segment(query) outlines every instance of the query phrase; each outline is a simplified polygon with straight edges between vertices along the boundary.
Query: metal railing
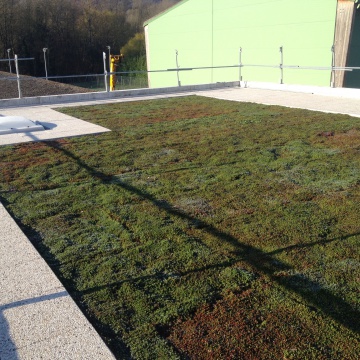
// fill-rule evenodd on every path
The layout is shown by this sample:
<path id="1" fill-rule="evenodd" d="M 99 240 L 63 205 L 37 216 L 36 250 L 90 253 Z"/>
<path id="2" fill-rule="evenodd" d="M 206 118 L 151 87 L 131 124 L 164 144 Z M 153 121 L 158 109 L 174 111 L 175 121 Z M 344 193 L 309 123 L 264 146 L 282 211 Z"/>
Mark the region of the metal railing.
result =
<path id="1" fill-rule="evenodd" d="M 13 76 L 0 77 L 0 88 L 1 86 L 1 81 L 17 81 L 17 94 L 20 99 L 23 95 L 28 96 L 38 96 L 39 94 L 32 94 L 27 91 L 26 86 L 22 86 L 27 82 L 34 81 L 38 79 L 45 79 L 53 83 L 77 86 L 72 92 L 105 91 L 109 92 L 109 82 L 110 76 L 116 76 L 117 89 L 148 88 L 148 74 L 155 73 L 176 72 L 177 76 L 177 84 L 181 87 L 181 72 L 198 71 L 205 70 L 239 68 L 238 79 L 233 79 L 233 81 L 239 81 L 239 87 L 243 79 L 242 70 L 245 68 L 257 67 L 278 69 L 279 72 L 280 84 L 284 84 L 284 69 L 299 70 L 330 71 L 331 75 L 330 87 L 334 87 L 335 75 L 337 71 L 347 71 L 360 70 L 360 67 L 341 67 L 335 66 L 334 52 L 334 48 L 331 49 L 333 54 L 331 66 L 315 66 L 285 65 L 283 58 L 284 50 L 282 46 L 279 48 L 280 56 L 278 64 L 262 64 L 242 63 L 243 48 L 239 48 L 239 60 L 238 64 L 230 65 L 187 67 L 180 67 L 178 61 L 179 53 L 176 49 L 175 68 L 162 69 L 156 70 L 140 70 L 130 71 L 108 72 L 106 64 L 106 54 L 103 52 L 104 73 L 96 74 L 79 75 L 57 76 L 35 77 L 20 76 L 19 71 L 18 62 L 24 60 L 33 60 L 33 58 L 18 58 L 16 54 L 14 59 L 0 59 L 0 62 L 6 62 L 15 61 L 16 74 Z M 60 88 L 56 89 L 57 93 L 69 93 L 65 86 L 63 90 Z M 39 95 L 55 95 L 51 93 L 45 94 Z"/>

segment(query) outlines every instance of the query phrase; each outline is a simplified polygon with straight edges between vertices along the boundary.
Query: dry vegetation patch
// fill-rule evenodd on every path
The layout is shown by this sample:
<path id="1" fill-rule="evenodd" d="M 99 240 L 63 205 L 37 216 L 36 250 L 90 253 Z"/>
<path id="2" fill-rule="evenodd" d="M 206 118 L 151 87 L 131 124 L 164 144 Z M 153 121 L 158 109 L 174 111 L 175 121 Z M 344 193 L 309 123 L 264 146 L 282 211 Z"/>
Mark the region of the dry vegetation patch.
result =
<path id="1" fill-rule="evenodd" d="M 23 97 L 32 97 L 52 95 L 70 94 L 79 93 L 91 92 L 91 90 L 84 88 L 66 84 L 64 84 L 54 81 L 43 79 L 35 78 L 30 76 L 20 75 L 21 83 L 21 91 Z M 5 72 L 0 72 L 0 99 L 19 98 L 17 79 L 16 81 L 16 75 Z"/>

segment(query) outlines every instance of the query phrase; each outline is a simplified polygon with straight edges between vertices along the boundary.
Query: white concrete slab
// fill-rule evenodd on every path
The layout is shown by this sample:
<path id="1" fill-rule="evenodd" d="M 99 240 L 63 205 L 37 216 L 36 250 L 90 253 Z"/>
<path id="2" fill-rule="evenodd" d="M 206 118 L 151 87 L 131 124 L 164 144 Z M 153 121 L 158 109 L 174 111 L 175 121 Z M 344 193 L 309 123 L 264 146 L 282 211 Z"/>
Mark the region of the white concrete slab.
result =
<path id="1" fill-rule="evenodd" d="M 0 145 L 9 145 L 34 141 L 40 141 L 56 139 L 60 138 L 102 133 L 110 131 L 109 129 L 60 113 L 48 107 L 34 106 L 30 107 L 22 107 L 16 108 L 0 109 L 0 114 L 4 116 L 21 117 L 25 117 L 44 126 L 48 130 L 42 131 L 27 131 L 0 135 Z"/>
<path id="2" fill-rule="evenodd" d="M 339 89 L 308 87 L 292 87 L 290 91 L 280 85 L 276 86 L 274 85 L 272 89 L 255 87 L 219 89 L 215 90 L 197 92 L 198 95 L 227 100 L 242 102 L 250 102 L 268 105 L 279 105 L 294 108 L 298 108 L 329 113 L 347 114 L 356 117 L 360 117 L 360 89 Z"/>
<path id="3" fill-rule="evenodd" d="M 241 81 L 240 87 L 245 88 L 259 89 L 270 90 L 274 90 L 286 92 L 307 93 L 316 95 L 320 95 L 334 97 L 338 98 L 340 97 L 349 98 L 360 99 L 360 89 L 352 88 L 339 88 L 325 87 L 305 85 L 278 84 L 276 83 L 250 82 L 245 82 Z"/>

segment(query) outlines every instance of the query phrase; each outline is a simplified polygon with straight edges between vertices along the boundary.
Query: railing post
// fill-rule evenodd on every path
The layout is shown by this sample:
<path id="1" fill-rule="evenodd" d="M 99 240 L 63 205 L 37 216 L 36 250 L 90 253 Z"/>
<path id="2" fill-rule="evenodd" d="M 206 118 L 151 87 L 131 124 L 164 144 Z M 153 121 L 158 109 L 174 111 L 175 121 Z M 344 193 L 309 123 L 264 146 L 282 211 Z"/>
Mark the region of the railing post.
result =
<path id="1" fill-rule="evenodd" d="M 48 80 L 47 64 L 46 55 L 46 51 L 48 50 L 47 48 L 43 48 L 44 56 L 44 60 L 45 72 L 46 80 Z"/>
<path id="2" fill-rule="evenodd" d="M 110 92 L 109 91 L 107 80 L 107 77 L 108 73 L 106 67 L 106 54 L 107 53 L 103 52 L 103 56 L 104 72 L 104 76 L 105 88 L 106 92 Z"/>
<path id="3" fill-rule="evenodd" d="M 283 46 L 280 46 L 280 84 L 283 84 Z"/>
<path id="4" fill-rule="evenodd" d="M 335 88 L 335 68 L 334 70 L 335 64 L 335 47 L 333 44 L 331 48 L 332 55 L 332 59 L 331 74 L 331 84 L 330 84 L 332 88 Z"/>
<path id="5" fill-rule="evenodd" d="M 18 64 L 18 57 L 15 53 L 14 60 L 15 58 L 15 67 L 17 76 L 17 80 L 18 88 L 19 99 L 23 97 L 22 96 L 20 84 L 20 80 Z"/>
<path id="6" fill-rule="evenodd" d="M 242 75 L 242 47 L 240 47 L 239 50 L 239 87 L 241 87 Z"/>
<path id="7" fill-rule="evenodd" d="M 10 75 L 11 73 L 12 75 L 12 69 L 11 64 L 10 53 L 11 49 L 9 49 L 11 48 L 7 49 L 9 64 Z"/>
<path id="8" fill-rule="evenodd" d="M 179 69 L 178 56 L 178 50 L 175 50 L 176 54 L 176 65 L 177 69 Z M 179 76 L 179 70 L 177 70 L 177 77 L 178 85 L 180 88 L 181 84 Z"/>

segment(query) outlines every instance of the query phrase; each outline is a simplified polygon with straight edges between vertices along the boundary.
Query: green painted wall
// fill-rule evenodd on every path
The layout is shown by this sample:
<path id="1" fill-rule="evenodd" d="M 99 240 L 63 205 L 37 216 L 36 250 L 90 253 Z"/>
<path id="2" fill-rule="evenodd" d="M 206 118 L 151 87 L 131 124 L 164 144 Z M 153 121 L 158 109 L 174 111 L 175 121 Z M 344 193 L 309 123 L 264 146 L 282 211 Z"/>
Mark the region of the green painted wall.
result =
<path id="1" fill-rule="evenodd" d="M 148 21 L 145 25 L 148 36 L 147 51 L 149 70 L 162 70 L 176 67 L 175 49 L 179 52 L 179 64 L 181 68 L 235 65 L 239 63 L 239 48 L 242 47 L 242 64 L 276 65 L 280 63 L 280 45 L 284 50 L 284 65 L 315 66 L 331 66 L 332 57 L 331 48 L 334 38 L 337 0 L 304 0 L 298 1 L 280 0 L 185 0 L 166 12 Z M 180 71 L 181 85 L 227 81 L 235 81 L 239 79 L 239 68 L 204 70 Z M 305 84 L 323 86 L 329 86 L 331 71 L 284 69 L 284 84 Z M 244 81 L 280 82 L 280 68 L 243 67 L 242 76 Z M 150 73 L 150 87 L 177 86 L 177 72 Z"/>

